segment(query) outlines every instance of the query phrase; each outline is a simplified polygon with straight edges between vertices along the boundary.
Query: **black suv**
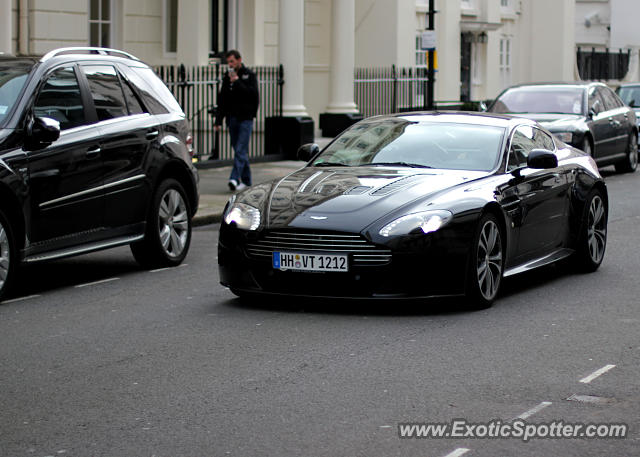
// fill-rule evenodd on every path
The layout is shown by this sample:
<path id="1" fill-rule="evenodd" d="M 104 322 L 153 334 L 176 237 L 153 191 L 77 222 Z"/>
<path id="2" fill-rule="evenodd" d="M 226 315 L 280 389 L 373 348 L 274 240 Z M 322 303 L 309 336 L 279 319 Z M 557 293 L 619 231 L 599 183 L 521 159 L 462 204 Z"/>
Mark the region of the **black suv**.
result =
<path id="1" fill-rule="evenodd" d="M 100 48 L 64 48 L 49 53 L 40 59 L 0 55 L 0 297 L 4 294 L 21 264 L 71 256 L 122 245 L 129 244 L 137 261 L 145 267 L 177 265 L 186 257 L 191 237 L 191 220 L 198 207 L 197 172 L 192 164 L 192 138 L 184 113 L 168 89 L 149 66 L 125 52 Z"/>

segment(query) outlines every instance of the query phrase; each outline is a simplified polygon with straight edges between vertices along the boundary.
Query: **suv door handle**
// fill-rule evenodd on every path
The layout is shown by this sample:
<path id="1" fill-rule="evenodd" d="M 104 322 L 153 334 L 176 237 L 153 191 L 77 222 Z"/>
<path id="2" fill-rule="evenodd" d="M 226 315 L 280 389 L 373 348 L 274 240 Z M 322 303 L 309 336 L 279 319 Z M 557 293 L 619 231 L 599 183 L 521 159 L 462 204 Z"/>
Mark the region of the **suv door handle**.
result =
<path id="1" fill-rule="evenodd" d="M 147 132 L 145 136 L 146 139 L 148 140 L 152 140 L 158 137 L 159 133 L 159 131 L 157 130 L 152 130 L 148 132 Z"/>
<path id="2" fill-rule="evenodd" d="M 101 151 L 101 148 L 98 146 L 94 146 L 96 147 L 89 148 L 86 152 L 86 156 L 89 158 L 93 158 L 97 156 Z"/>

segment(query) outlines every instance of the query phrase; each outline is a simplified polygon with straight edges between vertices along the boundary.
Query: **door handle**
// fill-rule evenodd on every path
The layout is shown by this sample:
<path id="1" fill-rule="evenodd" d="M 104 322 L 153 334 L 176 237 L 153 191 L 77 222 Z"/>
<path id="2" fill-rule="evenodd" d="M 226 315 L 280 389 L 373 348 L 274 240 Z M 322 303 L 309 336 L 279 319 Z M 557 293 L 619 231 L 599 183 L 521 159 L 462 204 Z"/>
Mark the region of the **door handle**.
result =
<path id="1" fill-rule="evenodd" d="M 94 146 L 96 147 L 89 148 L 86 152 L 86 156 L 89 158 L 93 158 L 97 156 L 101 151 L 101 148 L 98 146 Z"/>
<path id="2" fill-rule="evenodd" d="M 152 140 L 158 137 L 159 133 L 159 131 L 157 130 L 153 130 L 148 132 L 147 132 L 145 136 L 147 140 Z"/>
<path id="3" fill-rule="evenodd" d="M 617 127 L 621 125 L 620 121 L 613 119 L 614 118 L 609 118 L 609 123 Z"/>

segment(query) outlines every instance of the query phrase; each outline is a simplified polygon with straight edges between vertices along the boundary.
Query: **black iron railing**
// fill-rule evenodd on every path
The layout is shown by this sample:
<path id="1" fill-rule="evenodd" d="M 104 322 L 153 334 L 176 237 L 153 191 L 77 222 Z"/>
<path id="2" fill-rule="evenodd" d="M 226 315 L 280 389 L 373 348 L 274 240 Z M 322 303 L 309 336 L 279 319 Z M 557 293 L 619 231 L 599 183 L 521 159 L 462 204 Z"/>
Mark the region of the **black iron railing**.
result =
<path id="1" fill-rule="evenodd" d="M 596 50 L 596 48 L 586 49 L 578 47 L 577 52 L 577 64 L 580 77 L 584 80 L 622 80 L 626 75 L 629 68 L 630 50 L 622 51 L 624 50 L 613 51 L 608 48 L 601 50 Z"/>
<path id="2" fill-rule="evenodd" d="M 234 157 L 226 127 L 220 132 L 215 132 L 214 127 L 217 97 L 223 77 L 227 69 L 226 65 L 212 64 L 213 65 L 187 67 L 183 65 L 175 66 L 157 66 L 155 70 L 179 102 L 190 122 L 193 135 L 195 156 L 199 161 L 208 160 L 230 160 Z M 282 114 L 282 103 L 283 69 L 281 65 L 272 67 L 250 67 L 256 74 L 259 83 L 260 103 L 249 146 L 249 157 L 254 158 L 264 156 L 264 134 L 265 118 Z"/>

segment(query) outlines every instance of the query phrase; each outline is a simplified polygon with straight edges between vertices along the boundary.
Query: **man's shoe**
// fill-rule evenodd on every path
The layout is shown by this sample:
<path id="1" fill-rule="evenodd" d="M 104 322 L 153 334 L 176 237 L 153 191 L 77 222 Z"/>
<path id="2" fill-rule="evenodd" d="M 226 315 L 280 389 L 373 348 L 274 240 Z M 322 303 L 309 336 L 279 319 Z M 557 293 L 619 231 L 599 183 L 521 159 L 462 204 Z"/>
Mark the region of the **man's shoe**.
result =
<path id="1" fill-rule="evenodd" d="M 228 183 L 228 185 L 231 191 L 235 191 L 238 186 L 238 182 L 234 179 L 230 179 Z"/>
<path id="2" fill-rule="evenodd" d="M 247 185 L 243 183 L 239 183 L 236 187 L 237 192 L 238 191 L 241 191 L 247 188 L 248 187 Z"/>

